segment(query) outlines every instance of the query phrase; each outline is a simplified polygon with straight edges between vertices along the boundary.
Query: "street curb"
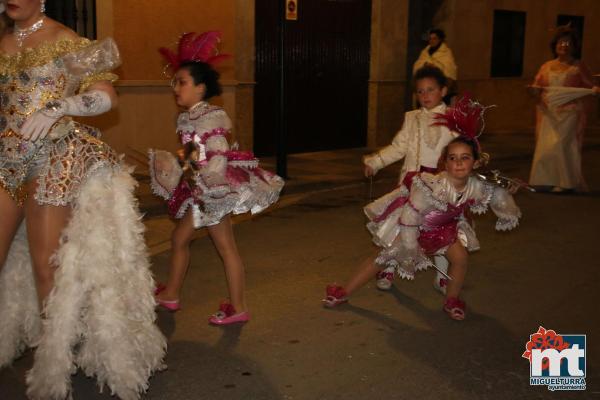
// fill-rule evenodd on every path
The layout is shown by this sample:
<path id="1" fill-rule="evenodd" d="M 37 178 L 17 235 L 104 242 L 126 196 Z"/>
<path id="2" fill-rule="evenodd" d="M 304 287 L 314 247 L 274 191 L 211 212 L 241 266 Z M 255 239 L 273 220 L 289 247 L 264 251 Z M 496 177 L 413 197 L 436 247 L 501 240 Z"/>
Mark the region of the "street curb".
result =
<path id="1" fill-rule="evenodd" d="M 282 196 L 279 201 L 259 214 L 254 214 L 248 213 L 232 216 L 232 222 L 234 225 L 263 216 L 272 212 L 295 204 L 306 198 L 323 193 L 354 188 L 365 184 L 364 180 L 359 181 L 352 181 L 342 185 L 300 193 Z M 160 241 L 148 247 L 150 256 L 155 256 L 171 249 L 170 235 L 165 239 Z M 172 224 L 170 216 L 161 216 L 146 220 L 145 222 L 149 221 L 167 224 Z M 205 237 L 209 234 L 206 229 L 199 229 L 194 232 L 192 240 L 194 240 Z M 384 181 L 383 178 L 380 182 Z"/>

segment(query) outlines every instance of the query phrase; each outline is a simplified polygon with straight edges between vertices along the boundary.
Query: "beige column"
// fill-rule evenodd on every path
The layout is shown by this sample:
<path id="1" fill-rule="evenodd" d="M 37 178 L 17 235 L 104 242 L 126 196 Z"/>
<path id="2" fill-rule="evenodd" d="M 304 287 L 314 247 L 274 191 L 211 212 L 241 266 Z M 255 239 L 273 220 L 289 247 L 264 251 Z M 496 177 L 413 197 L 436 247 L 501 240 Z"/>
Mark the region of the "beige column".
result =
<path id="1" fill-rule="evenodd" d="M 408 20 L 408 0 L 372 0 L 371 46 L 368 119 L 367 146 L 372 147 L 381 146 L 389 143 L 395 132 L 400 128 L 403 119 L 404 101 L 404 92 L 407 88 L 406 81 L 406 59 Z"/>
<path id="2" fill-rule="evenodd" d="M 96 2 L 96 20 L 97 38 L 113 37 L 114 33 L 113 2 L 114 0 L 101 0 Z"/>
<path id="3" fill-rule="evenodd" d="M 255 80 L 255 0 L 236 0 L 235 7 L 235 36 L 236 38 L 234 60 L 235 64 L 235 76 L 237 81 L 237 85 L 235 89 L 235 103 L 234 105 L 236 118 L 234 124 L 235 136 L 242 150 L 252 150 L 254 133 L 253 130 L 253 107 Z"/>

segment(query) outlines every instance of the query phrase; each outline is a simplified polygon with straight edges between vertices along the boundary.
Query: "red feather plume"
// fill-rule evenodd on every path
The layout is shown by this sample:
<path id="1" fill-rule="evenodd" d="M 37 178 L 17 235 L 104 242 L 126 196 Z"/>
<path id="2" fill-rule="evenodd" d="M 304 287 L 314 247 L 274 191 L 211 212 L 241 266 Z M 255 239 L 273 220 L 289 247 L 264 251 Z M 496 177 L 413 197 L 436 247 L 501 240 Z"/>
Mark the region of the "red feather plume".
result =
<path id="1" fill-rule="evenodd" d="M 472 140 L 476 140 L 481 133 L 483 128 L 483 114 L 486 108 L 478 102 L 473 100 L 468 92 L 463 97 L 458 100 L 454 107 L 448 108 L 444 114 L 439 114 L 435 115 L 436 121 L 431 125 L 441 126 L 445 126 L 450 130 L 459 133 L 460 135 Z"/>
<path id="2" fill-rule="evenodd" d="M 183 62 L 190 61 L 195 61 L 204 62 L 213 65 L 231 56 L 227 54 L 218 54 L 217 46 L 220 40 L 221 33 L 217 31 L 209 31 L 198 35 L 193 32 L 183 34 L 180 38 L 178 45 L 178 52 L 176 53 L 169 49 L 164 47 L 159 48 L 159 51 L 167 62 L 169 67 L 175 72 Z"/>

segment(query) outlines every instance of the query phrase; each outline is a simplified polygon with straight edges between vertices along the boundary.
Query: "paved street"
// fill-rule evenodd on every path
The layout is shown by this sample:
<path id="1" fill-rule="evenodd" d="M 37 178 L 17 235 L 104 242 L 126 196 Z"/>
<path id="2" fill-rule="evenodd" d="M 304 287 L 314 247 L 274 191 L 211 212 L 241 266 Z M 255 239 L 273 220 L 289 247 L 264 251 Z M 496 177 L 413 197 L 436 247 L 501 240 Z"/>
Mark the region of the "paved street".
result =
<path id="1" fill-rule="evenodd" d="M 227 293 L 221 262 L 207 236 L 193 242 L 192 263 L 181 298 L 183 309 L 177 313 L 158 312 L 159 325 L 169 340 L 168 369 L 153 377 L 146 400 L 220 399 L 567 399 L 600 398 L 600 323 L 598 313 L 600 279 L 597 244 L 600 209 L 600 141 L 595 137 L 585 151 L 584 170 L 593 192 L 586 195 L 555 195 L 520 192 L 516 199 L 524 214 L 520 227 L 511 233 L 493 232 L 494 216 L 490 214 L 475 219 L 482 250 L 472 254 L 463 297 L 468 304 L 466 321 L 451 321 L 441 309 L 443 299 L 431 286 L 433 271 L 420 272 L 413 282 L 398 281 L 390 292 L 377 291 L 373 284 L 357 292 L 349 304 L 329 311 L 320 306 L 326 283 L 345 281 L 361 260 L 373 252 L 360 207 L 392 188 L 399 166 L 393 166 L 375 180 L 371 191 L 368 182 L 359 178 L 338 179 L 303 196 L 305 189 L 289 194 L 296 199 L 264 215 L 237 223 L 234 230 L 247 270 L 247 296 L 253 319 L 246 326 L 210 327 L 206 320 Z M 529 385 L 529 362 L 520 356 L 529 337 L 540 325 L 564 334 L 587 334 L 587 390 L 582 393 L 557 393 Z M 494 166 L 515 177 L 528 178 L 530 139 L 507 143 L 492 136 L 487 144 L 496 160 Z M 24 399 L 24 375 L 33 360 L 29 352 L 11 368 L 0 371 L 0 399 Z M 79 373 L 74 379 L 74 400 L 110 399 L 109 394 L 98 395 L 94 382 Z M 168 251 L 153 256 L 153 268 L 158 280 L 166 279 Z M 360 177 L 360 154 L 355 151 L 351 164 Z"/>

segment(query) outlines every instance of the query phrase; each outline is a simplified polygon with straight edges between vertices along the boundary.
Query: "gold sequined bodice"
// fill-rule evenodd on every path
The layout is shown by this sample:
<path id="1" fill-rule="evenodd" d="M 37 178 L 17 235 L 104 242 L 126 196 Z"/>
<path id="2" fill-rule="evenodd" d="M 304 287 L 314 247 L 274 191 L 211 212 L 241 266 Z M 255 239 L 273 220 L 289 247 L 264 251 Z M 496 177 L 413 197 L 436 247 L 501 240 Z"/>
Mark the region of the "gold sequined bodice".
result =
<path id="1" fill-rule="evenodd" d="M 91 42 L 85 38 L 76 40 L 64 40 L 54 43 L 43 44 L 37 48 L 27 49 L 13 55 L 0 54 L 0 135 L 4 136 L 10 130 L 17 133 L 28 116 L 45 105 L 50 100 L 63 98 L 73 95 L 78 88 L 79 84 L 78 80 L 70 78 L 60 57 L 85 46 Z"/>
<path id="2" fill-rule="evenodd" d="M 26 119 L 34 112 L 44 107 L 48 101 L 69 97 L 84 89 L 88 85 L 100 80 L 113 80 L 117 77 L 103 69 L 106 64 L 103 60 L 111 58 L 111 54 L 107 54 L 101 42 L 93 42 L 84 38 L 62 40 L 52 43 L 45 43 L 35 48 L 29 48 L 12 55 L 8 55 L 0 52 L 0 187 L 10 192 L 14 197 L 31 171 L 31 166 L 54 150 L 55 145 L 51 135 L 35 142 L 22 139 L 19 132 Z M 65 116 L 65 120 L 54 126 L 64 128 L 69 120 Z"/>

